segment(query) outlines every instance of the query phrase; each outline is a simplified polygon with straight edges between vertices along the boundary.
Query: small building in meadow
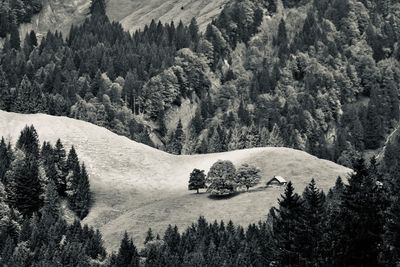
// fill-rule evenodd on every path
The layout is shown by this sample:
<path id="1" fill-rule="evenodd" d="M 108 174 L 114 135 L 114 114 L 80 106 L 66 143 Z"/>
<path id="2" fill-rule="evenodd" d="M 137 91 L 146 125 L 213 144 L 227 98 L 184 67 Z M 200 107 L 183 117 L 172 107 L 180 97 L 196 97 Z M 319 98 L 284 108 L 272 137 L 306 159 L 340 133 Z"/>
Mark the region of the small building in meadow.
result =
<path id="1" fill-rule="evenodd" d="M 270 180 L 268 181 L 266 185 L 270 187 L 271 186 L 284 186 L 288 183 L 287 182 L 282 176 L 275 176 Z"/>

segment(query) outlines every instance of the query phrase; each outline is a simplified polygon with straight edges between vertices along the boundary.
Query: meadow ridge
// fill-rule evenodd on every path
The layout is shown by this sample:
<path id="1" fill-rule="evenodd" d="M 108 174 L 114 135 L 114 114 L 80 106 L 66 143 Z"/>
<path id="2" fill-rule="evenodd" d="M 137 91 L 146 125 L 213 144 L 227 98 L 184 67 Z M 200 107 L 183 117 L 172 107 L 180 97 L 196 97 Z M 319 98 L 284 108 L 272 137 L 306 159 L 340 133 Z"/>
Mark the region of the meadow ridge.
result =
<path id="1" fill-rule="evenodd" d="M 69 118 L 37 114 L 27 115 L 0 111 L 0 135 L 15 143 L 22 128 L 26 125 L 34 125 L 42 142 L 46 140 L 55 143 L 59 137 L 67 149 L 73 143 L 81 160 L 87 165 L 94 202 L 89 214 L 83 221 L 98 228 L 102 231 L 106 247 L 110 250 L 117 249 L 122 234 L 126 229 L 138 245 L 143 244 L 145 233 L 149 227 L 161 234 L 169 224 L 176 224 L 182 230 L 202 215 L 210 221 L 217 220 L 232 221 L 245 225 L 265 219 L 270 208 L 277 204 L 277 200 L 284 188 L 265 188 L 266 181 L 275 175 L 280 175 L 292 181 L 297 191 L 301 192 L 314 176 L 318 185 L 326 191 L 334 184 L 337 176 L 346 177 L 351 170 L 326 160 L 322 160 L 304 152 L 287 148 L 257 148 L 212 154 L 175 156 L 158 150 L 115 134 L 108 130 L 90 123 Z M 216 200 L 209 198 L 207 193 L 198 194 L 187 190 L 189 174 L 195 168 L 203 169 L 207 172 L 211 165 L 219 159 L 230 160 L 237 166 L 243 163 L 250 163 L 260 168 L 262 177 L 259 186 L 246 193 L 242 193 L 230 198 Z"/>

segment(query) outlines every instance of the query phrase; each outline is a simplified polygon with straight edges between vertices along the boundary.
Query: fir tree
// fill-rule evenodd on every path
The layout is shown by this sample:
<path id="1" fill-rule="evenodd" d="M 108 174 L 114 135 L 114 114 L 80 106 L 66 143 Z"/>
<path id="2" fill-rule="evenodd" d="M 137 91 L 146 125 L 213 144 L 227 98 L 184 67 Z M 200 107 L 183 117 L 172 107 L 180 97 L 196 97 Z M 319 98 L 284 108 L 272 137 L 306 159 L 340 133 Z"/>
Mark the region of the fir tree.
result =
<path id="1" fill-rule="evenodd" d="M 26 156 L 21 153 L 19 153 L 12 164 L 12 168 L 7 174 L 6 178 L 7 184 L 7 189 L 8 201 L 12 207 L 16 208 L 19 211 L 26 216 L 30 216 L 39 210 L 42 204 L 41 193 L 42 195 L 42 186 L 39 177 L 38 160 L 28 155 Z"/>
<path id="2" fill-rule="evenodd" d="M 134 244 L 133 243 L 132 239 L 130 239 L 126 231 L 122 240 L 120 246 L 116 259 L 117 266 L 126 267 L 134 267 L 139 266 L 139 256 L 136 248 Z"/>
<path id="3" fill-rule="evenodd" d="M 277 261 L 281 266 L 293 266 L 300 265 L 299 260 L 301 246 L 297 242 L 299 235 L 299 226 L 300 224 L 299 219 L 305 215 L 302 214 L 303 210 L 303 201 L 297 193 L 294 193 L 294 188 L 291 182 L 289 182 L 286 187 L 284 193 L 278 201 L 279 204 L 279 208 L 273 208 L 269 211 L 272 217 L 273 229 L 273 234 L 275 245 L 274 253 Z"/>
<path id="4" fill-rule="evenodd" d="M 359 159 L 353 167 L 354 171 L 349 180 L 349 185 L 347 186 L 343 196 L 343 200 L 341 208 L 341 215 L 343 226 L 339 242 L 340 243 L 339 252 L 342 256 L 341 259 L 343 264 L 347 266 L 356 264 L 364 266 L 367 265 L 380 266 L 379 256 L 383 245 L 382 234 L 383 236 L 383 213 L 382 200 L 384 199 L 380 190 L 375 185 L 374 177 L 369 174 L 369 170 L 366 167 L 363 159 Z"/>

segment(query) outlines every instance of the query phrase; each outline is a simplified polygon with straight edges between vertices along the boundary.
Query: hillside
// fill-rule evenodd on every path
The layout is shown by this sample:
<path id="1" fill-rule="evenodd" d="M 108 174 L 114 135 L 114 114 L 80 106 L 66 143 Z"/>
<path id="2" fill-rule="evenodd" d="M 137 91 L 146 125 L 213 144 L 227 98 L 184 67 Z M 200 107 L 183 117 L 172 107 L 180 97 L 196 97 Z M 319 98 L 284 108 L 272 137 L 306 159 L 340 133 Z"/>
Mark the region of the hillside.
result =
<path id="1" fill-rule="evenodd" d="M 132 31 L 143 27 L 151 22 L 151 20 L 161 20 L 163 23 L 173 21 L 178 22 L 181 20 L 185 23 L 189 23 L 193 16 L 197 18 L 200 28 L 204 30 L 206 26 L 214 17 L 218 15 L 226 0 L 215 0 L 217 1 L 205 0 L 198 1 L 190 0 L 177 1 L 171 0 L 166 1 L 154 0 L 145 1 L 135 0 L 111 0 L 107 2 L 107 14 L 111 20 L 117 21 L 121 23 L 125 30 Z M 89 11 L 90 0 L 43 0 L 44 5 L 41 12 L 33 17 L 31 23 L 21 25 L 22 37 L 27 32 L 33 29 L 36 33 L 45 34 L 49 30 L 53 31 L 57 30 L 67 34 L 72 24 L 79 24 L 84 20 Z"/>
<path id="2" fill-rule="evenodd" d="M 48 140 L 54 143 L 59 136 L 67 147 L 74 144 L 81 160 L 87 165 L 90 176 L 91 186 L 94 196 L 94 205 L 85 222 L 101 229 L 107 248 L 116 249 L 123 231 L 127 230 L 134 238 L 137 244 L 142 244 L 146 229 L 150 227 L 159 232 L 171 224 L 177 224 L 180 228 L 187 226 L 199 216 L 203 215 L 210 220 L 232 220 L 243 225 L 263 219 L 271 206 L 275 204 L 282 190 L 277 188 L 263 188 L 266 180 L 274 175 L 281 175 L 290 179 L 299 191 L 303 189 L 313 176 L 324 191 L 333 185 L 338 175 L 345 176 L 350 170 L 328 161 L 319 159 L 304 152 L 286 148 L 259 148 L 213 154 L 186 156 L 174 156 L 117 135 L 105 129 L 86 122 L 63 117 L 55 117 L 41 114 L 25 115 L 0 111 L 0 135 L 15 141 L 21 129 L 27 124 L 33 124 L 37 130 L 41 140 Z M 236 165 L 247 162 L 254 164 L 263 170 L 261 186 L 248 193 L 244 193 L 228 199 L 216 200 L 211 199 L 205 194 L 197 195 L 187 191 L 188 175 L 193 168 L 207 169 L 218 159 L 232 160 Z"/>

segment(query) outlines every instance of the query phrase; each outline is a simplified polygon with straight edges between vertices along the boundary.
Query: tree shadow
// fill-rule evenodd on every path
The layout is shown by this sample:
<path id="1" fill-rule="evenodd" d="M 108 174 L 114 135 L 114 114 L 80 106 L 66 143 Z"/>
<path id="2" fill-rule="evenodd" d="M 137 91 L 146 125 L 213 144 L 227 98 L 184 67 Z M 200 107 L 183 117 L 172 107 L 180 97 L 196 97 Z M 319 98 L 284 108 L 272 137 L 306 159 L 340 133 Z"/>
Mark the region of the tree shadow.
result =
<path id="1" fill-rule="evenodd" d="M 234 193 L 220 195 L 212 194 L 209 195 L 208 198 L 214 200 L 223 200 L 230 199 L 240 194 L 240 192 L 232 192 Z"/>

